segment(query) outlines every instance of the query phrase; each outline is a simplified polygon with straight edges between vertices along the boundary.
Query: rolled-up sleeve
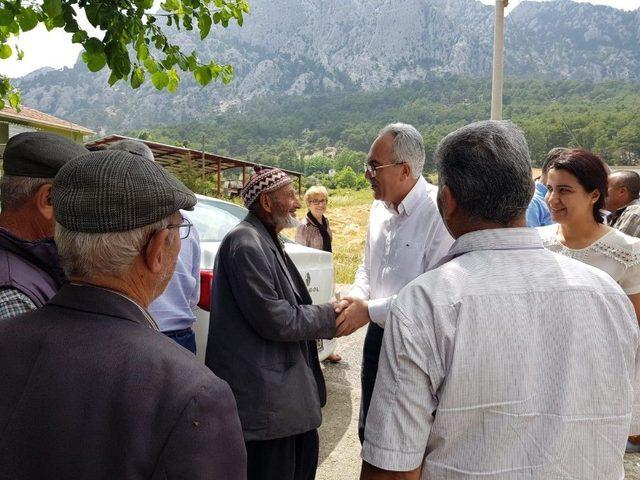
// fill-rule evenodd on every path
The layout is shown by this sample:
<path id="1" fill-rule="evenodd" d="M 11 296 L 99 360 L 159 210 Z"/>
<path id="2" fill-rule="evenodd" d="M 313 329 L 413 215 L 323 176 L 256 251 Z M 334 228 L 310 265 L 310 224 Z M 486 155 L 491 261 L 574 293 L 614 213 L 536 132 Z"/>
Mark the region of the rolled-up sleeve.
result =
<path id="1" fill-rule="evenodd" d="M 433 383 L 428 371 L 442 369 L 434 364 L 434 357 L 428 353 L 429 341 L 410 324 L 410 321 L 394 303 L 386 326 L 372 401 L 367 420 L 365 438 L 362 451 L 362 457 L 367 463 L 389 471 L 410 471 L 420 466 L 423 460 L 437 403 L 434 394 Z"/>

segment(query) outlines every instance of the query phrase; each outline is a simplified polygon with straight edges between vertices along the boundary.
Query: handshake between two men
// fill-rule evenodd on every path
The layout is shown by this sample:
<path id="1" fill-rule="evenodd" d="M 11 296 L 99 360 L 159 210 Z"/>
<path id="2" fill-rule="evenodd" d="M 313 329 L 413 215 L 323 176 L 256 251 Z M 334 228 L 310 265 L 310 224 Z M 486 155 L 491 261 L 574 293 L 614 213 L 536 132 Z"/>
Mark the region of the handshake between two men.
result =
<path id="1" fill-rule="evenodd" d="M 359 298 L 349 297 L 344 298 L 333 302 L 334 311 L 336 315 L 336 337 L 348 336 L 371 321 L 369 314 L 367 301 Z"/>

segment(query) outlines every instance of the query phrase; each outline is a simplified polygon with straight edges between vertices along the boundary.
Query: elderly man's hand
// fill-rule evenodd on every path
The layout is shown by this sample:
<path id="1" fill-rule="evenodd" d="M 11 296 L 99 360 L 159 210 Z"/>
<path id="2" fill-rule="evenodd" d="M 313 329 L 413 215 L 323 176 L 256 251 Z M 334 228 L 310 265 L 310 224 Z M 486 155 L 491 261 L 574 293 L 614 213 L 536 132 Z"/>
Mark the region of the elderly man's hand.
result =
<path id="1" fill-rule="evenodd" d="M 340 302 L 347 302 L 348 306 L 340 310 L 341 312 L 337 320 L 337 330 L 336 335 L 337 337 L 349 335 L 368 323 L 370 320 L 367 301 L 357 298 L 347 297 Z"/>

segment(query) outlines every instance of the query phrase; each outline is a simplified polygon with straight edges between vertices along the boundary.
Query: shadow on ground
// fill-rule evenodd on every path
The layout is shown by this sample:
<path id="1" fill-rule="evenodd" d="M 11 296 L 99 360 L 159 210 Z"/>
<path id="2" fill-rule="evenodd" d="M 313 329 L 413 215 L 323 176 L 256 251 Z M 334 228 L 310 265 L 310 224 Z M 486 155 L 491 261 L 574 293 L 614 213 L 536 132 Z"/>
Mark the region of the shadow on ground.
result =
<path id="1" fill-rule="evenodd" d="M 351 396 L 351 387 L 347 379 L 347 372 L 350 367 L 346 362 L 336 364 L 327 366 L 324 370 L 327 387 L 327 405 L 332 408 L 323 408 L 323 421 L 320 431 L 322 438 L 319 456 L 319 464 L 321 464 L 336 447 L 340 442 L 347 431 L 353 415 L 353 408 Z"/>

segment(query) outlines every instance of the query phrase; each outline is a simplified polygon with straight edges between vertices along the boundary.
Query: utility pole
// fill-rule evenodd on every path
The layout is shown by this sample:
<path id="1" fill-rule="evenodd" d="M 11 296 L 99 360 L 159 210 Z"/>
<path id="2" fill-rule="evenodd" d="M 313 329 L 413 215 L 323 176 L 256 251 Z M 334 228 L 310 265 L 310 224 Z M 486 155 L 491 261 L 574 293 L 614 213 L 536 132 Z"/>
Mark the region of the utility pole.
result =
<path id="1" fill-rule="evenodd" d="M 508 0 L 496 0 L 495 25 L 494 34 L 493 68 L 492 89 L 491 120 L 502 120 L 503 87 L 504 57 L 504 11 L 508 4 Z"/>

